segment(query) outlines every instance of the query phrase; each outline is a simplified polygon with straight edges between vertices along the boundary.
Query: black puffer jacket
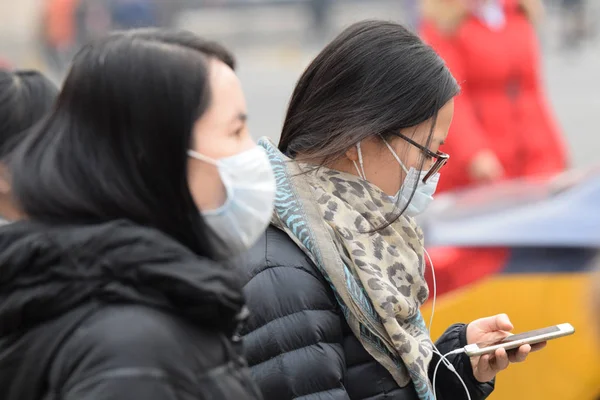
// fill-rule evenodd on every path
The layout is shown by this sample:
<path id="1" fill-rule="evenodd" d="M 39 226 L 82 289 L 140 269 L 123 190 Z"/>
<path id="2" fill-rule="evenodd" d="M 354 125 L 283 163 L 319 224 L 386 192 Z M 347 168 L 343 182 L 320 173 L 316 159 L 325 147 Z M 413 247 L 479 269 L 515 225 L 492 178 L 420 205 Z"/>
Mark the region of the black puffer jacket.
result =
<path id="1" fill-rule="evenodd" d="M 246 367 L 229 339 L 238 325 L 236 318 L 243 306 L 241 287 L 235 273 L 211 261 L 200 259 L 178 243 L 156 231 L 121 222 L 89 227 L 49 228 L 29 222 L 20 222 L 0 228 L 0 391 L 2 400 L 142 400 L 260 399 L 260 393 L 249 377 Z"/>
<path id="2" fill-rule="evenodd" d="M 245 291 L 251 316 L 244 330 L 244 348 L 254 379 L 259 385 L 266 400 L 316 399 L 341 400 L 418 400 L 414 387 L 399 388 L 388 372 L 369 355 L 352 333 L 343 316 L 329 286 L 313 264 L 285 233 L 271 226 L 265 236 L 253 249 L 246 260 Z M 480 384 L 474 379 L 469 360 L 465 355 L 449 358 L 468 386 L 473 400 L 486 398 L 493 391 L 493 383 Z M 444 368 L 440 368 L 437 385 L 438 400 L 467 399 L 463 387 L 453 374 Z M 445 353 L 466 345 L 466 325 L 458 324 L 449 328 L 437 343 L 440 352 Z"/>

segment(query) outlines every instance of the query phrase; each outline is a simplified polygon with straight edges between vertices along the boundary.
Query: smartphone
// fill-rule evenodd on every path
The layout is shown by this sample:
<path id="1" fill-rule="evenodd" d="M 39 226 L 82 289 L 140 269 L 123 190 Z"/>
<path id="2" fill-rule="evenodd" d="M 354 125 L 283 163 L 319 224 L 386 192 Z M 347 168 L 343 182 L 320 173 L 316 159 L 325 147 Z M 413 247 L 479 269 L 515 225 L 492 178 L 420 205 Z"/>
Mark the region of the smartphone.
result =
<path id="1" fill-rule="evenodd" d="M 568 323 L 562 324 L 545 328 L 522 333 L 509 336 L 502 340 L 496 342 L 480 343 L 468 345 L 464 347 L 465 353 L 470 357 L 480 356 L 485 354 L 494 353 L 497 349 L 502 348 L 508 350 L 516 349 L 521 346 L 527 344 L 533 345 L 539 343 L 573 334 L 575 331 L 574 327 Z"/>

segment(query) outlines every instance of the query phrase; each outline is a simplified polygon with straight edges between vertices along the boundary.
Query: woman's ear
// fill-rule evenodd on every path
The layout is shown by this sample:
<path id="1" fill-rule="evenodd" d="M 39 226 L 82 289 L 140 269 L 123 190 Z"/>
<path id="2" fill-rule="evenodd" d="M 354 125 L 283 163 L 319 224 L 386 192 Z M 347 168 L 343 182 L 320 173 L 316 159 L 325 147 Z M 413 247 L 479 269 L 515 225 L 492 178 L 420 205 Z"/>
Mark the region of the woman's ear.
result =
<path id="1" fill-rule="evenodd" d="M 358 150 L 356 145 L 352 146 L 347 150 L 345 154 L 346 158 L 350 160 L 352 162 L 357 162 L 359 159 L 358 154 Z"/>

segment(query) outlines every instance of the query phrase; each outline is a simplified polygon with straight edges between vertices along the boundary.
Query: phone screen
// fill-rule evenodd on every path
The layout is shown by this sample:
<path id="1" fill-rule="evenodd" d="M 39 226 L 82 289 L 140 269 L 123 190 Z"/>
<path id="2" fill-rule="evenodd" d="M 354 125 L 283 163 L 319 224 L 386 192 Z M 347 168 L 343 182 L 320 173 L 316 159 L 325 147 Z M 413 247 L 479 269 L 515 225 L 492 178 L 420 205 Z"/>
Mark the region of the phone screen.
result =
<path id="1" fill-rule="evenodd" d="M 513 335 L 507 337 L 501 340 L 493 342 L 481 343 L 476 344 L 479 348 L 483 348 L 499 344 L 503 344 L 521 340 L 541 335 L 560 331 L 560 328 L 556 326 L 549 327 L 540 329 L 526 332 Z"/>

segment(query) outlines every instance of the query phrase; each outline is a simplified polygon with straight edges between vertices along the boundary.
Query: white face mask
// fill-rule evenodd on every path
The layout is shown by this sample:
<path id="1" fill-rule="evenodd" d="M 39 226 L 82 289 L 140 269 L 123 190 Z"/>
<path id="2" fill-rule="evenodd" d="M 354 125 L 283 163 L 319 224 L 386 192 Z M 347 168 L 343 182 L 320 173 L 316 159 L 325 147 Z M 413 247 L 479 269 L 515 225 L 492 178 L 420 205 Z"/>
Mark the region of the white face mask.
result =
<path id="1" fill-rule="evenodd" d="M 250 248 L 263 233 L 268 226 L 272 215 L 276 188 L 273 172 L 266 154 L 260 147 L 256 146 L 250 150 L 230 157 L 214 160 L 195 151 L 188 149 L 188 156 L 217 166 L 221 180 L 225 188 L 227 197 L 224 204 L 219 209 L 202 211 L 203 218 L 211 228 L 225 243 L 232 252 L 238 254 Z"/>
<path id="2" fill-rule="evenodd" d="M 395 196 L 390 196 L 392 200 L 402 209 L 408 204 L 404 214 L 411 217 L 416 216 L 424 212 L 433 200 L 433 194 L 435 193 L 440 176 L 439 172 L 433 175 L 427 180 L 427 184 L 422 182 L 428 171 L 419 171 L 412 167 L 408 170 L 391 146 L 383 139 L 382 139 L 398 163 L 406 174 L 404 181 L 400 189 Z M 360 167 L 360 171 L 355 161 L 354 163 L 355 167 L 360 177 L 366 180 L 363 163 L 360 142 L 357 146 Z M 410 199 L 414 186 L 417 185 L 415 192 L 412 199 Z"/>

